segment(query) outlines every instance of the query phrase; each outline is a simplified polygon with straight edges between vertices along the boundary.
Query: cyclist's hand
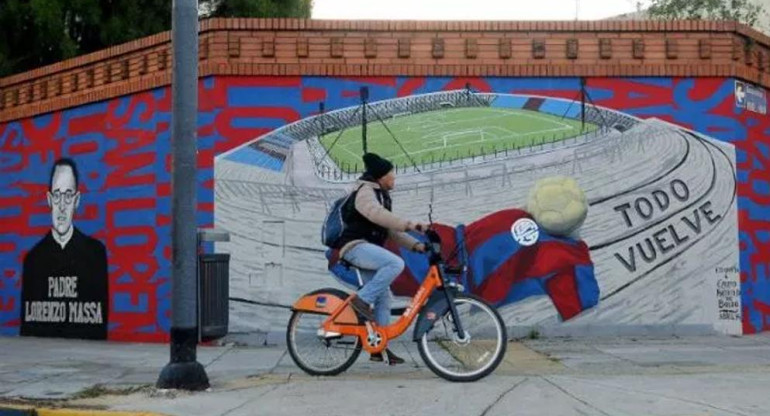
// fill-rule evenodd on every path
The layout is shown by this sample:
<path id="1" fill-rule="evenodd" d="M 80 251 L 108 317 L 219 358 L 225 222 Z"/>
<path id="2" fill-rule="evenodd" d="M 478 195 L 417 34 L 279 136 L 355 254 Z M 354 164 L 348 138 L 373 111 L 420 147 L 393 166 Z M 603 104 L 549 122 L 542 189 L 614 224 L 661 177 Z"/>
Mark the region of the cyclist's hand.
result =
<path id="1" fill-rule="evenodd" d="M 421 233 L 425 233 L 429 228 L 429 225 L 422 223 L 411 223 L 409 224 L 410 230 L 412 230 L 417 231 Z"/>
<path id="2" fill-rule="evenodd" d="M 425 253 L 427 249 L 427 247 L 422 243 L 417 243 L 413 246 L 412 250 L 419 253 Z"/>

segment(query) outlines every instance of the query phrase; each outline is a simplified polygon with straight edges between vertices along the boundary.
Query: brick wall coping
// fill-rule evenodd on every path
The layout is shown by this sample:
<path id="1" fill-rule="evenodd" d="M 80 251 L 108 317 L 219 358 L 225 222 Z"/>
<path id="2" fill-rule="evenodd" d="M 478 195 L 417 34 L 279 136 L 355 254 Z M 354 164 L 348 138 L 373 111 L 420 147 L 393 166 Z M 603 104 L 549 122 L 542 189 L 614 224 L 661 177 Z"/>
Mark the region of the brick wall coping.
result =
<path id="1" fill-rule="evenodd" d="M 712 21 L 415 21 L 272 19 L 206 19 L 200 22 L 199 75 L 330 76 L 613 76 L 734 77 L 770 88 L 770 37 L 737 22 Z M 171 82 L 170 31 L 157 34 L 25 72 L 0 79 L 0 123 L 167 85 Z"/>

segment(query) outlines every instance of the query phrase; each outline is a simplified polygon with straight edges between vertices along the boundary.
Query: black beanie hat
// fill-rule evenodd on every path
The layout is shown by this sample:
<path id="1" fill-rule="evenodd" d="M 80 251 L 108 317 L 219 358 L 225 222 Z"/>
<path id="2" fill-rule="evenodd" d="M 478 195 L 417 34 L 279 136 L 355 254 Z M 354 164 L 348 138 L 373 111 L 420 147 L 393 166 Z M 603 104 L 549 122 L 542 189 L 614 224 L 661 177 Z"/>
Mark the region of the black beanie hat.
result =
<path id="1" fill-rule="evenodd" d="M 393 169 L 393 164 L 389 161 L 373 153 L 365 153 L 363 157 L 364 164 L 366 168 L 366 173 L 373 177 L 375 179 L 380 179 Z"/>

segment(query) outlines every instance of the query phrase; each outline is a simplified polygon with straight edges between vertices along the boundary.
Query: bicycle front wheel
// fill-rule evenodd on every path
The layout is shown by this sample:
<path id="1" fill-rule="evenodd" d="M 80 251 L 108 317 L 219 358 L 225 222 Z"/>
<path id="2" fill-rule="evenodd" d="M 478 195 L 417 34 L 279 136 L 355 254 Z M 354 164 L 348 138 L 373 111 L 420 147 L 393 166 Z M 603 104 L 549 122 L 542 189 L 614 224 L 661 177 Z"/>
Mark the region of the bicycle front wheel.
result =
<path id="1" fill-rule="evenodd" d="M 437 375 L 450 381 L 474 381 L 486 376 L 495 370 L 504 357 L 507 344 L 507 335 L 505 326 L 498 312 L 483 300 L 473 295 L 458 294 L 453 301 L 466 336 L 461 339 L 458 335 L 449 310 L 434 323 L 433 327 L 422 336 L 418 344 L 418 349 L 424 362 Z"/>

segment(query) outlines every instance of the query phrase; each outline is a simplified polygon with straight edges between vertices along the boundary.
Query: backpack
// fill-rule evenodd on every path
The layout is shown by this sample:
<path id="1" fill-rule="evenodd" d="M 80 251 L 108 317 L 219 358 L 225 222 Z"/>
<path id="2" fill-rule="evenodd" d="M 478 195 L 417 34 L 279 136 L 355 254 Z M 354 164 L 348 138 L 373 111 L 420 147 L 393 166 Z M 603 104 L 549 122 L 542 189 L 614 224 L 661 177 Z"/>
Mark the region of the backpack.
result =
<path id="1" fill-rule="evenodd" d="M 335 200 L 323 223 L 321 234 L 322 243 L 326 246 L 332 248 L 336 248 L 336 243 L 342 236 L 345 230 L 344 214 L 346 206 L 352 195 L 353 197 L 363 185 L 361 185 L 357 190 L 352 192 L 345 196 Z"/>

